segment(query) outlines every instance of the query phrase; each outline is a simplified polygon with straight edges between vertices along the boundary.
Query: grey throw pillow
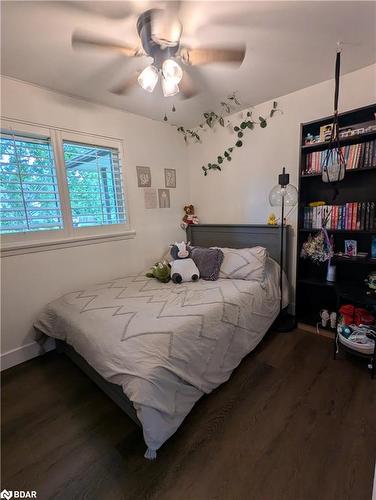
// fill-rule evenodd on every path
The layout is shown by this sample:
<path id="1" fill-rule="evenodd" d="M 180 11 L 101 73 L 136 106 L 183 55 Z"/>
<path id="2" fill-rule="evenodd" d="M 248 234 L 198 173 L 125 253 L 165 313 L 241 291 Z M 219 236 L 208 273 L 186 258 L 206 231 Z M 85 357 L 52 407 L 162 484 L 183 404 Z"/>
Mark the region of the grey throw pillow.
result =
<path id="1" fill-rule="evenodd" d="M 193 247 L 191 250 L 191 257 L 200 271 L 200 277 L 205 280 L 217 280 L 219 275 L 221 265 L 223 261 L 224 256 L 222 250 L 218 249 L 197 247 Z"/>

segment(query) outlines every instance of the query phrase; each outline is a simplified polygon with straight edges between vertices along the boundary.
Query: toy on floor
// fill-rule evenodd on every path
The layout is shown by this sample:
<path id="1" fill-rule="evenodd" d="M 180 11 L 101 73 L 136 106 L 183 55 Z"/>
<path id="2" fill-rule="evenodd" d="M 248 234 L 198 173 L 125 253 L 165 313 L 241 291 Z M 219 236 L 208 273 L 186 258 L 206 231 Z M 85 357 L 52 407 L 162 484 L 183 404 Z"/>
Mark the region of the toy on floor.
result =
<path id="1" fill-rule="evenodd" d="M 163 261 L 155 264 L 146 275 L 146 277 L 152 278 L 156 278 L 157 280 L 162 282 L 165 283 L 169 282 L 171 278 L 171 268 L 170 264 L 165 261 Z"/>
<path id="2" fill-rule="evenodd" d="M 194 206 L 192 204 L 184 206 L 184 210 L 185 214 L 182 220 L 182 221 L 181 225 L 182 229 L 186 229 L 189 225 L 195 225 L 199 224 L 199 220 L 197 216 L 195 215 L 194 214 Z"/>
<path id="3" fill-rule="evenodd" d="M 327 326 L 328 320 L 329 322 L 330 316 L 328 310 L 324 309 L 320 311 L 321 324 L 323 328 L 326 328 Z"/>
<path id="4" fill-rule="evenodd" d="M 349 325 L 353 324 L 358 325 L 362 324 L 365 325 L 371 325 L 375 323 L 375 317 L 370 312 L 363 308 L 358 308 L 351 304 L 350 304 L 340 306 L 339 312 L 341 316 L 340 320 L 340 324 Z"/>
<path id="5" fill-rule="evenodd" d="M 331 312 L 330 315 L 329 320 L 330 318 L 330 327 L 333 329 L 335 329 L 337 324 L 337 313 L 335 312 Z"/>
<path id="6" fill-rule="evenodd" d="M 199 271 L 195 263 L 190 257 L 191 252 L 189 246 L 184 242 L 178 243 L 176 242 L 172 247 L 170 252 L 173 259 L 175 259 L 171 263 L 171 278 L 174 283 L 178 284 L 184 282 L 193 281 L 197 281 L 200 275 Z"/>

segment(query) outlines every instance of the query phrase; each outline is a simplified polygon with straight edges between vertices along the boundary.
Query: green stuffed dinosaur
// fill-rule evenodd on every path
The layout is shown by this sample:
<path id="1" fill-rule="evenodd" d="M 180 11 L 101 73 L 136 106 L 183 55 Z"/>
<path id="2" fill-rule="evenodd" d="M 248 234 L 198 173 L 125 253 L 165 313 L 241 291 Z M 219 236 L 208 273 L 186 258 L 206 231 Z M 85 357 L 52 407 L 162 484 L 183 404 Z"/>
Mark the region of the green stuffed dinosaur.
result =
<path id="1" fill-rule="evenodd" d="M 170 268 L 171 268 L 170 264 L 165 261 L 163 261 L 155 264 L 146 275 L 146 277 L 153 278 L 155 278 L 160 281 L 164 283 L 165 283 L 169 282 L 171 278 L 170 275 Z"/>

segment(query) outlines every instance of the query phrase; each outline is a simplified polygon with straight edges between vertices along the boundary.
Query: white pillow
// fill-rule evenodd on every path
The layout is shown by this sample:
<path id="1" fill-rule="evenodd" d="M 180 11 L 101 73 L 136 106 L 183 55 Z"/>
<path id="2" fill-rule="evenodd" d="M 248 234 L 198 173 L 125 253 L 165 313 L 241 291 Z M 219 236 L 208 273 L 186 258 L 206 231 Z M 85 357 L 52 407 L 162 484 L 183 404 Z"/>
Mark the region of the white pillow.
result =
<path id="1" fill-rule="evenodd" d="M 224 255 L 224 258 L 220 269 L 219 278 L 237 279 L 248 280 L 263 281 L 265 277 L 265 267 L 267 256 L 267 252 L 265 248 L 260 246 L 249 248 L 236 249 L 230 248 L 221 248 Z"/>

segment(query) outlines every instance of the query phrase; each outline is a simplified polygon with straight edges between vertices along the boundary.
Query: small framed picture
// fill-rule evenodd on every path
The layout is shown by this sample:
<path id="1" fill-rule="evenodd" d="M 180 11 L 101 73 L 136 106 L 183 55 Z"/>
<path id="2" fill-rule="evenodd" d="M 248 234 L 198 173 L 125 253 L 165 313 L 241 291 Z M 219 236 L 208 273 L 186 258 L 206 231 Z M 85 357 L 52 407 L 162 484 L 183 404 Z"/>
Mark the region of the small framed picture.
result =
<path id="1" fill-rule="evenodd" d="M 159 208 L 170 208 L 170 193 L 169 189 L 158 189 L 158 194 Z"/>
<path id="2" fill-rule="evenodd" d="M 174 169 L 170 169 L 166 168 L 164 169 L 165 175 L 165 187 L 168 188 L 176 188 L 176 170 Z"/>
<path id="3" fill-rule="evenodd" d="M 154 188 L 145 188 L 144 191 L 144 200 L 145 208 L 148 209 L 154 209 L 158 208 L 158 203 L 157 190 Z"/>
<path id="4" fill-rule="evenodd" d="M 320 128 L 320 142 L 322 142 L 329 141 L 332 133 L 333 124 L 329 124 L 321 127 Z"/>
<path id="5" fill-rule="evenodd" d="M 136 167 L 137 173 L 138 187 L 151 187 L 151 172 L 149 167 L 138 166 Z"/>
<path id="6" fill-rule="evenodd" d="M 372 259 L 376 259 L 376 235 L 374 235 L 372 236 L 371 247 L 371 257 Z"/>
<path id="7" fill-rule="evenodd" d="M 355 257 L 357 254 L 357 241 L 355 240 L 345 240 L 345 254 L 350 257 Z"/>

